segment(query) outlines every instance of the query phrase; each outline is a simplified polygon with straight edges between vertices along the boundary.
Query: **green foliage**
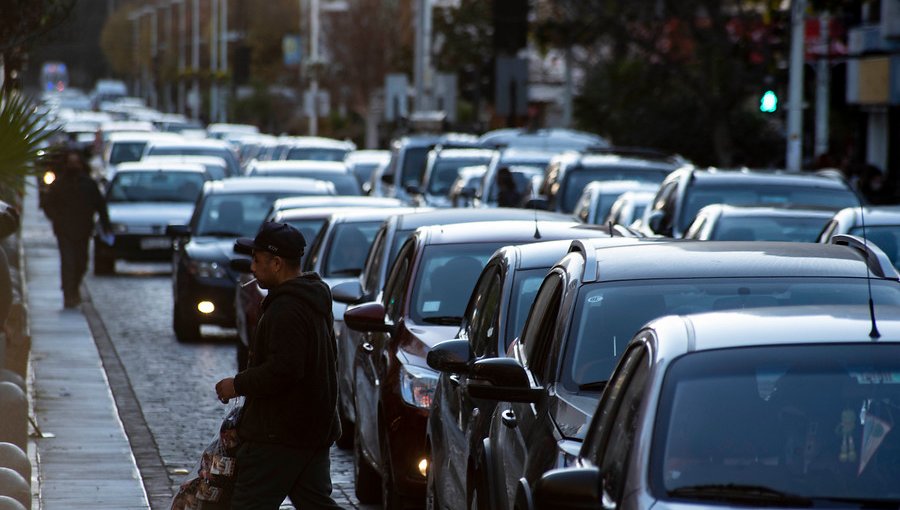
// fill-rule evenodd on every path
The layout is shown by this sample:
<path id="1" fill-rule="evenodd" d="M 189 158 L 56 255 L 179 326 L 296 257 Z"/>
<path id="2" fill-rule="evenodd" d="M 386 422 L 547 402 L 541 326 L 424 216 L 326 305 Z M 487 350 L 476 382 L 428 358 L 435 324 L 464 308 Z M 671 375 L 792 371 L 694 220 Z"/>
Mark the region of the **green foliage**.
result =
<path id="1" fill-rule="evenodd" d="M 0 188 L 17 189 L 21 187 L 26 176 L 33 174 L 34 170 L 34 165 L 40 154 L 40 149 L 56 132 L 44 129 L 44 117 L 33 115 L 31 106 L 27 98 L 14 92 L 0 91 Z"/>

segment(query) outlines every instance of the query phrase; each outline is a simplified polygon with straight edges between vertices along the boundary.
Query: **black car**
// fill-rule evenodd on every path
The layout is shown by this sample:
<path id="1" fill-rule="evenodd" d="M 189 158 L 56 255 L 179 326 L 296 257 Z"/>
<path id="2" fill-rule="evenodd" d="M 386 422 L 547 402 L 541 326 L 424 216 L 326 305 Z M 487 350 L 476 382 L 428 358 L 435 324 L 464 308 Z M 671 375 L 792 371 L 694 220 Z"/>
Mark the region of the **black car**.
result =
<path id="1" fill-rule="evenodd" d="M 443 352 L 463 352 L 465 358 L 484 359 L 503 356 L 522 328 L 539 286 L 552 266 L 568 253 L 572 241 L 563 240 L 504 247 L 497 251 L 487 263 L 473 290 L 456 338 L 436 345 L 428 355 L 429 364 L 436 362 L 431 368 L 439 368 Z M 442 372 L 438 379 L 427 429 L 427 450 L 430 462 L 427 484 L 427 494 L 430 508 L 445 508 L 457 502 L 467 501 L 466 484 L 467 463 L 460 461 L 468 458 L 473 446 L 471 442 L 485 437 L 495 403 L 491 401 L 472 401 L 460 385 L 459 375 Z M 596 237 L 604 237 L 609 245 L 633 243 L 632 234 L 624 229 L 613 229 L 614 237 L 609 237 L 606 231 L 595 231 Z"/>
<path id="2" fill-rule="evenodd" d="M 178 341 L 189 341 L 200 337 L 200 324 L 212 324 L 230 328 L 235 326 L 234 295 L 239 273 L 229 267 L 236 237 L 254 237 L 273 202 L 280 197 L 310 195 L 325 195 L 333 193 L 333 186 L 321 181 L 297 178 L 252 178 L 247 177 L 206 182 L 189 225 L 169 225 L 166 233 L 175 239 L 173 262 L 173 325 Z"/>
<path id="3" fill-rule="evenodd" d="M 590 241 L 574 242 L 569 254 L 553 267 L 539 289 L 521 334 L 509 351 L 510 357 L 475 360 L 473 356 L 459 356 L 450 364 L 470 398 L 500 401 L 491 418 L 490 431 L 469 459 L 456 461 L 471 463 L 467 475 L 467 492 L 480 508 L 509 509 L 530 497 L 531 485 L 547 470 L 561 466 L 578 454 L 590 418 L 616 364 L 631 338 L 645 323 L 657 317 L 720 310 L 799 305 L 833 305 L 867 303 L 870 291 L 876 305 L 895 303 L 900 296 L 899 276 L 882 251 L 855 238 L 842 236 L 839 245 L 803 243 L 638 240 L 633 245 L 609 247 L 592 245 Z"/>
<path id="4" fill-rule="evenodd" d="M 419 186 L 423 181 L 428 155 L 431 150 L 438 146 L 446 148 L 478 148 L 477 139 L 471 135 L 455 133 L 447 133 L 439 135 L 433 134 L 413 135 L 400 138 L 392 142 L 389 163 L 380 177 L 383 191 L 385 196 L 398 198 L 407 202 L 410 198 L 407 191 L 407 186 Z"/>
<path id="5" fill-rule="evenodd" d="M 718 203 L 740 206 L 772 206 L 830 210 L 836 212 L 841 209 L 860 205 L 860 200 L 847 183 L 841 179 L 829 176 L 769 171 L 730 170 L 683 168 L 673 172 L 663 181 L 644 218 L 641 222 L 641 228 L 646 234 L 680 238 L 700 210 L 707 205 Z"/>

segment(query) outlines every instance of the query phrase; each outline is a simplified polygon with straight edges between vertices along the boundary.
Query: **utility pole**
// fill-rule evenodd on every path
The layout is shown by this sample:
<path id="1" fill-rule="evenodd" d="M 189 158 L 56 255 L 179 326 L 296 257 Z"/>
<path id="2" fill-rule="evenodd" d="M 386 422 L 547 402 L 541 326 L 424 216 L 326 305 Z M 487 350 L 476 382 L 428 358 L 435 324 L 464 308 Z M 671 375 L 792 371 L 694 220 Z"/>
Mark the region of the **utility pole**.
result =
<path id="1" fill-rule="evenodd" d="M 128 19 L 132 23 L 133 35 L 133 68 L 134 74 L 132 88 L 132 93 L 137 96 L 141 96 L 141 81 L 140 77 L 141 73 L 140 62 L 140 40 L 139 36 L 140 28 L 140 19 L 142 12 L 139 10 L 129 12 Z"/>
<path id="2" fill-rule="evenodd" d="M 191 109 L 191 117 L 195 120 L 199 119 L 203 101 L 200 100 L 200 80 L 197 75 L 200 71 L 200 0 L 194 0 L 194 14 L 191 18 L 191 68 L 194 72 L 194 82 L 191 86 L 191 95 L 196 102 Z"/>
<path id="3" fill-rule="evenodd" d="M 432 29 L 432 0 L 416 0 L 417 10 L 415 18 L 415 32 L 416 40 L 414 56 L 414 68 L 415 106 L 414 110 L 419 111 L 428 110 L 431 106 L 430 98 L 431 92 L 431 51 Z"/>
<path id="4" fill-rule="evenodd" d="M 803 126 L 802 110 L 803 106 L 804 48 L 804 38 L 805 34 L 804 17 L 806 6 L 806 0 L 791 0 L 791 36 L 789 82 L 786 164 L 787 170 L 793 172 L 800 172 L 802 164 Z"/>
<path id="5" fill-rule="evenodd" d="M 309 63 L 311 71 L 310 89 L 311 105 L 309 120 L 309 136 L 317 136 L 318 112 L 318 81 L 319 57 L 318 53 L 319 33 L 319 0 L 311 0 L 310 5 L 310 50 Z"/>
<path id="6" fill-rule="evenodd" d="M 174 36 L 174 0 L 163 0 L 163 5 L 166 10 L 166 16 L 165 20 L 166 30 L 165 60 L 169 62 L 175 51 Z M 165 103 L 166 112 L 171 113 L 174 108 L 172 101 L 172 93 L 171 80 L 166 80 L 164 85 Z"/>
<path id="7" fill-rule="evenodd" d="M 830 15 L 827 11 L 820 15 L 819 21 L 820 29 L 820 52 L 818 56 L 816 71 L 816 99 L 815 122 L 815 143 L 814 154 L 817 158 L 829 152 L 829 113 L 830 91 L 830 36 L 829 31 Z"/>
<path id="8" fill-rule="evenodd" d="M 220 11 L 221 15 L 220 30 L 220 69 L 224 75 L 228 70 L 228 53 L 227 49 L 228 45 L 228 0 L 221 0 L 221 7 Z M 227 81 L 220 91 L 220 103 L 218 107 L 219 116 L 219 122 L 227 122 L 227 112 L 228 88 Z"/>
<path id="9" fill-rule="evenodd" d="M 185 97 L 186 91 L 184 74 L 186 62 L 186 36 L 187 32 L 186 27 L 186 0 L 172 0 L 180 6 L 180 10 L 178 34 L 178 62 L 177 66 L 178 74 L 177 111 L 181 114 L 185 114 Z"/>
<path id="10" fill-rule="evenodd" d="M 210 106 L 209 123 L 217 122 L 218 116 L 218 85 L 217 81 L 218 61 L 218 55 L 219 51 L 218 46 L 218 0 L 211 0 L 210 33 L 210 73 L 211 77 L 210 84 L 210 98 L 209 102 Z"/>
<path id="11" fill-rule="evenodd" d="M 156 6 L 147 8 L 151 17 L 151 55 L 150 78 L 150 91 L 151 107 L 158 108 L 157 73 L 157 67 L 159 55 L 158 40 L 158 15 Z"/>

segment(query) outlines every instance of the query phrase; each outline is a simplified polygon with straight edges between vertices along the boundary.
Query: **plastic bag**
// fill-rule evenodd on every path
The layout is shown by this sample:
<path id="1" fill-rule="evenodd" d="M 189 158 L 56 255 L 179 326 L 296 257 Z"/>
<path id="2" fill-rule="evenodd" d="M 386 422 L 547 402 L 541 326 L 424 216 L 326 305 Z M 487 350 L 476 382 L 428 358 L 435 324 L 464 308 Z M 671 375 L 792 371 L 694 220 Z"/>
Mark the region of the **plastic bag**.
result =
<path id="1" fill-rule="evenodd" d="M 229 508 L 234 484 L 235 458 L 239 442 L 237 431 L 237 424 L 243 404 L 243 398 L 232 399 L 231 407 L 223 420 L 218 433 L 206 449 L 202 452 L 200 461 L 186 477 L 172 501 L 170 510 L 208 510 Z"/>

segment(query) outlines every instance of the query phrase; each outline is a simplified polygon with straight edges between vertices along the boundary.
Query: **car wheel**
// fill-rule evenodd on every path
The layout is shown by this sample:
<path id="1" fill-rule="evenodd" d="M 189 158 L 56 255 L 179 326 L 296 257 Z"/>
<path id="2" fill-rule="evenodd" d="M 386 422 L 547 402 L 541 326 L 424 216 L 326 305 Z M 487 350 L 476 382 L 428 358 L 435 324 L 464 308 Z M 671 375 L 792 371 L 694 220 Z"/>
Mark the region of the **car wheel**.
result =
<path id="1" fill-rule="evenodd" d="M 381 478 L 382 498 L 382 506 L 383 510 L 401 510 L 403 507 L 394 479 L 392 463 L 390 452 L 390 446 L 386 434 L 382 433 L 380 438 L 382 463 L 382 474 Z"/>
<path id="2" fill-rule="evenodd" d="M 378 503 L 381 497 L 381 478 L 377 471 L 372 467 L 364 457 L 361 451 L 361 442 L 358 437 L 355 442 L 354 455 L 354 483 L 356 496 L 360 503 L 365 504 L 373 504 Z"/>
<path id="3" fill-rule="evenodd" d="M 338 407 L 339 418 L 341 426 L 342 434 L 336 442 L 336 446 L 341 449 L 346 450 L 353 448 L 355 435 L 355 426 L 346 416 L 339 402 Z"/>
<path id="4" fill-rule="evenodd" d="M 433 465 L 429 467 L 426 484 L 426 510 L 433 510 L 438 509 L 441 507 L 438 501 L 437 491 L 436 489 L 434 477 L 434 469 Z"/>
<path id="5" fill-rule="evenodd" d="M 108 247 L 102 246 L 100 242 L 94 241 L 94 258 L 93 262 L 95 275 L 111 275 L 115 274 L 115 257 L 111 250 Z"/>
<path id="6" fill-rule="evenodd" d="M 173 326 L 176 338 L 180 342 L 189 342 L 194 341 L 200 338 L 200 328 L 199 321 L 180 310 L 182 309 L 176 301 L 173 312 Z"/>

